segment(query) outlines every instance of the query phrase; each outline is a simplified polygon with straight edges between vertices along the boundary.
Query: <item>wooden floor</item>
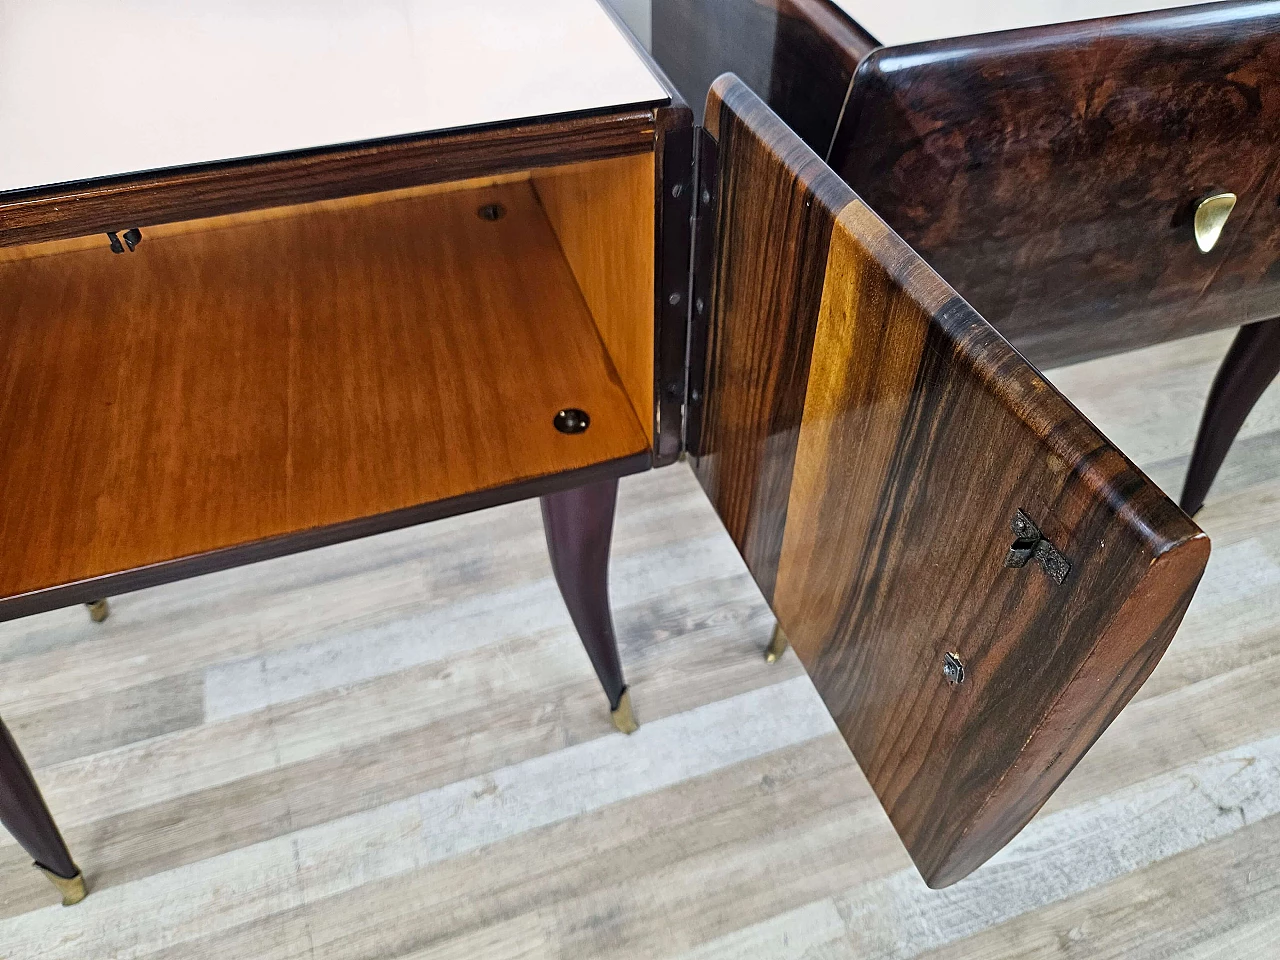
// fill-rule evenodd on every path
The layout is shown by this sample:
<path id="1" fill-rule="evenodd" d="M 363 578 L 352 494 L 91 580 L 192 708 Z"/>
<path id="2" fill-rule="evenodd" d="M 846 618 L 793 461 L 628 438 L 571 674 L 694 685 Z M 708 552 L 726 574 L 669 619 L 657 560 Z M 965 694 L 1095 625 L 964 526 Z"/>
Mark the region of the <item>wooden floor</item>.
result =
<path id="1" fill-rule="evenodd" d="M 82 905 L 64 910 L 7 835 L 0 840 L 0 956 L 12 960 L 315 958 L 809 958 L 1271 958 L 1280 955 L 1280 391 L 1272 390 L 1249 421 L 1200 519 L 1215 545 L 1205 582 L 1166 658 L 1143 690 L 1039 816 L 1007 850 L 968 880 L 939 893 L 923 886 L 793 655 L 771 668 L 760 659 L 772 619 L 687 470 L 679 466 L 624 480 L 613 562 L 613 597 L 641 731 L 629 739 L 611 731 L 605 702 L 552 583 L 535 503 L 521 504 L 120 598 L 102 627 L 78 608 L 0 626 L 0 709 L 28 756 L 94 892 Z M 1052 378 L 1166 489 L 1178 491 L 1202 401 L 1229 332 L 1058 371 Z"/>

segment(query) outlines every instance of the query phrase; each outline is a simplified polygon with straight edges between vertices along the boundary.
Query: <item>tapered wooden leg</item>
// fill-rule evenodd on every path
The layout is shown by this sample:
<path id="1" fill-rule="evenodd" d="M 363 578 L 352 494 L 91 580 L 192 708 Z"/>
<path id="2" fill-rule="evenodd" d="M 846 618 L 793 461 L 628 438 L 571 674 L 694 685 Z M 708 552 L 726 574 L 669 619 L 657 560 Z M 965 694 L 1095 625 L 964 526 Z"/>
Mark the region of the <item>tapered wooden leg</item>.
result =
<path id="1" fill-rule="evenodd" d="M 1280 317 L 1247 325 L 1240 329 L 1214 380 L 1200 426 L 1180 503 L 1184 511 L 1192 515 L 1200 510 L 1217 473 L 1249 412 L 1280 371 Z"/>
<path id="2" fill-rule="evenodd" d="M 623 674 L 609 605 L 608 586 L 608 564 L 618 482 L 612 479 L 541 497 L 544 526 L 554 575 L 571 617 L 609 701 L 614 724 L 625 733 L 631 733 L 637 728 Z"/>
<path id="3" fill-rule="evenodd" d="M 81 872 L 72 859 L 23 757 L 6 726 L 0 720 L 0 821 L 35 862 L 36 866 L 51 880 L 63 896 L 63 905 L 69 906 L 79 902 L 87 893 Z"/>

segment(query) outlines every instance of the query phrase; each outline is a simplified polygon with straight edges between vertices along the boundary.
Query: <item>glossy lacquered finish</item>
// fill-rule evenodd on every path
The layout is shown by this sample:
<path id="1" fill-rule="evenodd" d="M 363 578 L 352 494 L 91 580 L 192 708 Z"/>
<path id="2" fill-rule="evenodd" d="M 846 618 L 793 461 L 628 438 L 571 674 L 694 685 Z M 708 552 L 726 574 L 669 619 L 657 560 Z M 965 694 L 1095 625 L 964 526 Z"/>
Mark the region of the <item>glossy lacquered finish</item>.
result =
<path id="1" fill-rule="evenodd" d="M 75 878 L 80 872 L 54 822 L 26 763 L 6 726 L 0 720 L 0 822 L 18 842 L 35 863 L 63 879 Z"/>
<path id="2" fill-rule="evenodd" d="M 944 887 L 975 869 L 1020 830 L 1153 670 L 1187 607 L 1208 557 L 1208 540 L 1168 498 L 1113 447 L 861 201 L 857 199 L 739 81 L 725 77 L 714 87 L 707 114 L 719 151 L 718 251 L 699 475 L 926 881 Z"/>
<path id="3" fill-rule="evenodd" d="M 711 82 L 723 72 L 734 72 L 767 101 L 773 110 L 812 148 L 825 157 L 836 128 L 854 70 L 861 59 L 876 45 L 868 35 L 828 0 L 653 0 L 651 11 L 652 54 L 682 94 L 700 112 Z"/>
<path id="4" fill-rule="evenodd" d="M 618 485 L 617 479 L 609 479 L 541 497 L 541 507 L 545 532 L 554 575 L 571 617 L 608 699 L 611 711 L 617 710 L 626 688 L 610 608 L 608 589 L 608 564 Z"/>
<path id="5" fill-rule="evenodd" d="M 1181 498 L 1181 507 L 1192 516 L 1200 510 L 1216 475 L 1251 409 L 1280 372 L 1280 318 L 1245 325 L 1238 333 L 1213 383 L 1196 441 Z"/>
<path id="6" fill-rule="evenodd" d="M 973 306 L 1037 366 L 1058 364 L 1280 315 L 1280 186 L 1276 168 L 1280 126 L 1280 2 L 1210 4 L 1156 13 L 882 49 L 861 64 L 831 157 L 832 167 Z M 1204 197 L 1229 190 L 1241 199 L 1215 247 L 1205 254 L 1196 245 L 1193 214 Z"/>
<path id="7" fill-rule="evenodd" d="M 206 165 L 0 194 L 0 246 L 38 242 L 279 206 L 649 152 L 653 151 L 656 113 L 651 110 L 629 110 L 403 138 L 390 141 L 320 149 L 232 163 Z"/>

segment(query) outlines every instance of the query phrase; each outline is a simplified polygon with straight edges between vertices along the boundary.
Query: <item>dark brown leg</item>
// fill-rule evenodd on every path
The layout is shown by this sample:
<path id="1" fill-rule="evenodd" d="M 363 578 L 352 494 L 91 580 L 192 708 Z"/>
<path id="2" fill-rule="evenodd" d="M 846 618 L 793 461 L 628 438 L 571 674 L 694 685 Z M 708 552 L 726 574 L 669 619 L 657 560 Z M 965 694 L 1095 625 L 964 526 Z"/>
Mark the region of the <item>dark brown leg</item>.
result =
<path id="1" fill-rule="evenodd" d="M 1214 380 L 1199 430 L 1180 504 L 1186 513 L 1193 515 L 1200 510 L 1216 475 L 1246 417 L 1262 394 L 1280 371 L 1280 318 L 1242 326 Z"/>
<path id="2" fill-rule="evenodd" d="M 615 725 L 626 734 L 637 729 L 623 676 L 609 604 L 608 587 L 608 564 L 618 482 L 612 479 L 541 497 L 544 525 L 553 572 L 572 619 L 609 701 Z"/>
<path id="3" fill-rule="evenodd" d="M 79 869 L 73 861 L 18 747 L 4 724 L 0 720 L 0 821 L 63 895 L 63 904 L 69 906 L 82 900 L 86 894 L 84 882 Z"/>

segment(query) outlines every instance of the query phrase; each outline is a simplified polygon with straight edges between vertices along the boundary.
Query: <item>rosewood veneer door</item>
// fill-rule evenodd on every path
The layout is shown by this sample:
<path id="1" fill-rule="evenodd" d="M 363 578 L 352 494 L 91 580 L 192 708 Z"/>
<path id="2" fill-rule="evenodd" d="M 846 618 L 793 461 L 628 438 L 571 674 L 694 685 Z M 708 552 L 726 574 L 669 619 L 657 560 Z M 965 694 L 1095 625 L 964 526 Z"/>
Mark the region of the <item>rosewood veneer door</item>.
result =
<path id="1" fill-rule="evenodd" d="M 1210 553 L 1206 536 L 791 133 L 741 81 L 726 75 L 713 86 L 706 112 L 708 132 L 717 142 L 715 236 L 701 256 L 714 263 L 695 470 L 923 876 L 932 887 L 948 886 L 982 864 L 1022 828 L 1148 676 L 1174 635 Z"/>

